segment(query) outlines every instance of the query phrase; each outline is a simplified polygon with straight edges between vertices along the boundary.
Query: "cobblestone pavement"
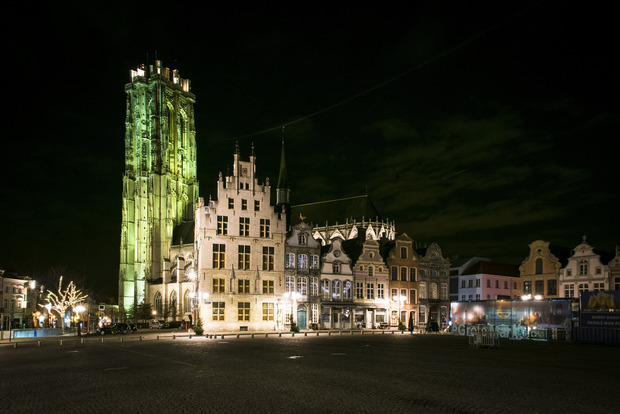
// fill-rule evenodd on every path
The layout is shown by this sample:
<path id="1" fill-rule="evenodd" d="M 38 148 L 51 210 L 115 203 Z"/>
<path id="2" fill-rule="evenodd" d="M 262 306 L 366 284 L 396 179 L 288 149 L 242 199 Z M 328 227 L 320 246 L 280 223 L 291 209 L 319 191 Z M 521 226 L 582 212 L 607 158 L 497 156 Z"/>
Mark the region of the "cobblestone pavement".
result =
<path id="1" fill-rule="evenodd" d="M 498 350 L 469 348 L 467 338 L 442 335 L 360 335 L 282 336 L 200 337 L 174 336 L 162 333 L 157 340 L 156 334 L 79 338 L 50 339 L 0 344 L 0 412 L 13 413 L 129 412 L 134 413 L 269 413 L 273 412 L 316 413 L 564 413 L 619 412 L 620 399 L 617 395 L 619 347 L 560 342 L 502 341 Z"/>

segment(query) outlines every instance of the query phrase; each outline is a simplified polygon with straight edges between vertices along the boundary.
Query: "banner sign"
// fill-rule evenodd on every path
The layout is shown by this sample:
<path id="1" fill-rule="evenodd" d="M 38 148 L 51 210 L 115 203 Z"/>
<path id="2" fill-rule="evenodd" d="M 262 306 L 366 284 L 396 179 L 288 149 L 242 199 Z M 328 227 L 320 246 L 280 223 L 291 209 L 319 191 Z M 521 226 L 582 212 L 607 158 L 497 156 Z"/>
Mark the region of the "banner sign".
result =
<path id="1" fill-rule="evenodd" d="M 600 292 L 581 292 L 581 311 L 600 310 L 620 310 L 620 291 L 604 291 Z"/>
<path id="2" fill-rule="evenodd" d="M 580 326 L 583 327 L 593 328 L 597 328 L 620 329 L 620 312 L 582 312 L 580 315 Z"/>

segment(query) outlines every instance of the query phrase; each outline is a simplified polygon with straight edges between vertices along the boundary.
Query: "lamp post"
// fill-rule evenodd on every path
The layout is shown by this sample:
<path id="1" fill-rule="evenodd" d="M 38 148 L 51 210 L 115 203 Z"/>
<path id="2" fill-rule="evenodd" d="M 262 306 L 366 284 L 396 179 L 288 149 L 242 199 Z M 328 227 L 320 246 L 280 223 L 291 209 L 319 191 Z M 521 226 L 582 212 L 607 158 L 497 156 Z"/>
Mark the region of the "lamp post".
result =
<path id="1" fill-rule="evenodd" d="M 193 290 L 190 294 L 191 303 L 192 323 L 195 324 L 199 315 L 199 307 L 201 296 L 199 293 L 198 284 L 198 279 L 197 274 L 194 269 L 190 269 L 188 273 L 188 277 L 193 283 Z"/>

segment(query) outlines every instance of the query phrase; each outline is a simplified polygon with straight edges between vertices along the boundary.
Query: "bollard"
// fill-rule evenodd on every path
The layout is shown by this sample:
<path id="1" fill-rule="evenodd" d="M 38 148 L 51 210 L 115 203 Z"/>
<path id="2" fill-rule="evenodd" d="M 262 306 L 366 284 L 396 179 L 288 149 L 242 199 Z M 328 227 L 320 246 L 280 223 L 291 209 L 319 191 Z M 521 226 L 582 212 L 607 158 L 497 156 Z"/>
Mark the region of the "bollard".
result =
<path id="1" fill-rule="evenodd" d="M 189 339 L 193 338 L 192 337 L 191 333 L 189 336 Z"/>
<path id="2" fill-rule="evenodd" d="M 279 333 L 279 337 L 283 336 L 282 335 L 282 333 Z"/>
<path id="3" fill-rule="evenodd" d="M 39 348 L 41 345 L 41 341 L 37 341 L 38 345 Z"/>
<path id="4" fill-rule="evenodd" d="M 123 338 L 121 335 L 120 340 L 120 342 L 123 342 Z"/>
<path id="5" fill-rule="evenodd" d="M 60 343 L 61 347 L 63 345 L 63 341 L 61 338 Z"/>
<path id="6" fill-rule="evenodd" d="M 85 342 L 84 343 L 84 338 L 81 338 L 81 343 L 84 344 Z"/>
<path id="7" fill-rule="evenodd" d="M 241 338 L 240 337 L 240 334 L 237 334 L 237 339 Z"/>
<path id="8" fill-rule="evenodd" d="M 159 340 L 159 335 L 157 335 L 156 339 Z"/>
<path id="9" fill-rule="evenodd" d="M 17 349 L 17 342 L 13 343 L 14 350 L 16 347 Z"/>
<path id="10" fill-rule="evenodd" d="M 139 341 L 142 341 L 142 337 L 140 334 L 139 339 Z"/>
<path id="11" fill-rule="evenodd" d="M 175 339 L 176 335 L 173 335 L 173 341 Z"/>
<path id="12" fill-rule="evenodd" d="M 319 332 L 317 330 L 316 336 L 319 336 Z"/>
<path id="13" fill-rule="evenodd" d="M 305 332 L 304 335 L 305 336 L 307 337 L 307 332 Z"/>
<path id="14" fill-rule="evenodd" d="M 295 335 L 294 331 L 291 335 L 292 335 L 293 338 Z"/>
<path id="15" fill-rule="evenodd" d="M 251 338 L 254 338 L 254 333 L 252 333 L 251 336 Z"/>

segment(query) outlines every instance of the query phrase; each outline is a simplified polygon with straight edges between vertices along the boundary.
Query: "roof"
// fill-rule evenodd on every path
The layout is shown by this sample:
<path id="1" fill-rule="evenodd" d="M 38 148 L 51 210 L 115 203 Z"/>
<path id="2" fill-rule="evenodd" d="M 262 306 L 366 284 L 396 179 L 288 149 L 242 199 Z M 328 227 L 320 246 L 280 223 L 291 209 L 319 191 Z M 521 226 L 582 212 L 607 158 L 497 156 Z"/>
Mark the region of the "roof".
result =
<path id="1" fill-rule="evenodd" d="M 188 222 L 183 222 L 175 227 L 173 231 L 172 245 L 191 244 L 194 242 L 194 229 L 195 221 L 186 221 Z"/>
<path id="2" fill-rule="evenodd" d="M 339 223 L 344 224 L 347 220 L 351 221 L 374 220 L 382 220 L 382 216 L 367 195 L 357 196 L 325 201 L 296 205 L 291 207 L 291 217 L 299 217 L 300 214 L 304 216 L 308 222 L 321 226 L 327 222 L 331 224 Z"/>

